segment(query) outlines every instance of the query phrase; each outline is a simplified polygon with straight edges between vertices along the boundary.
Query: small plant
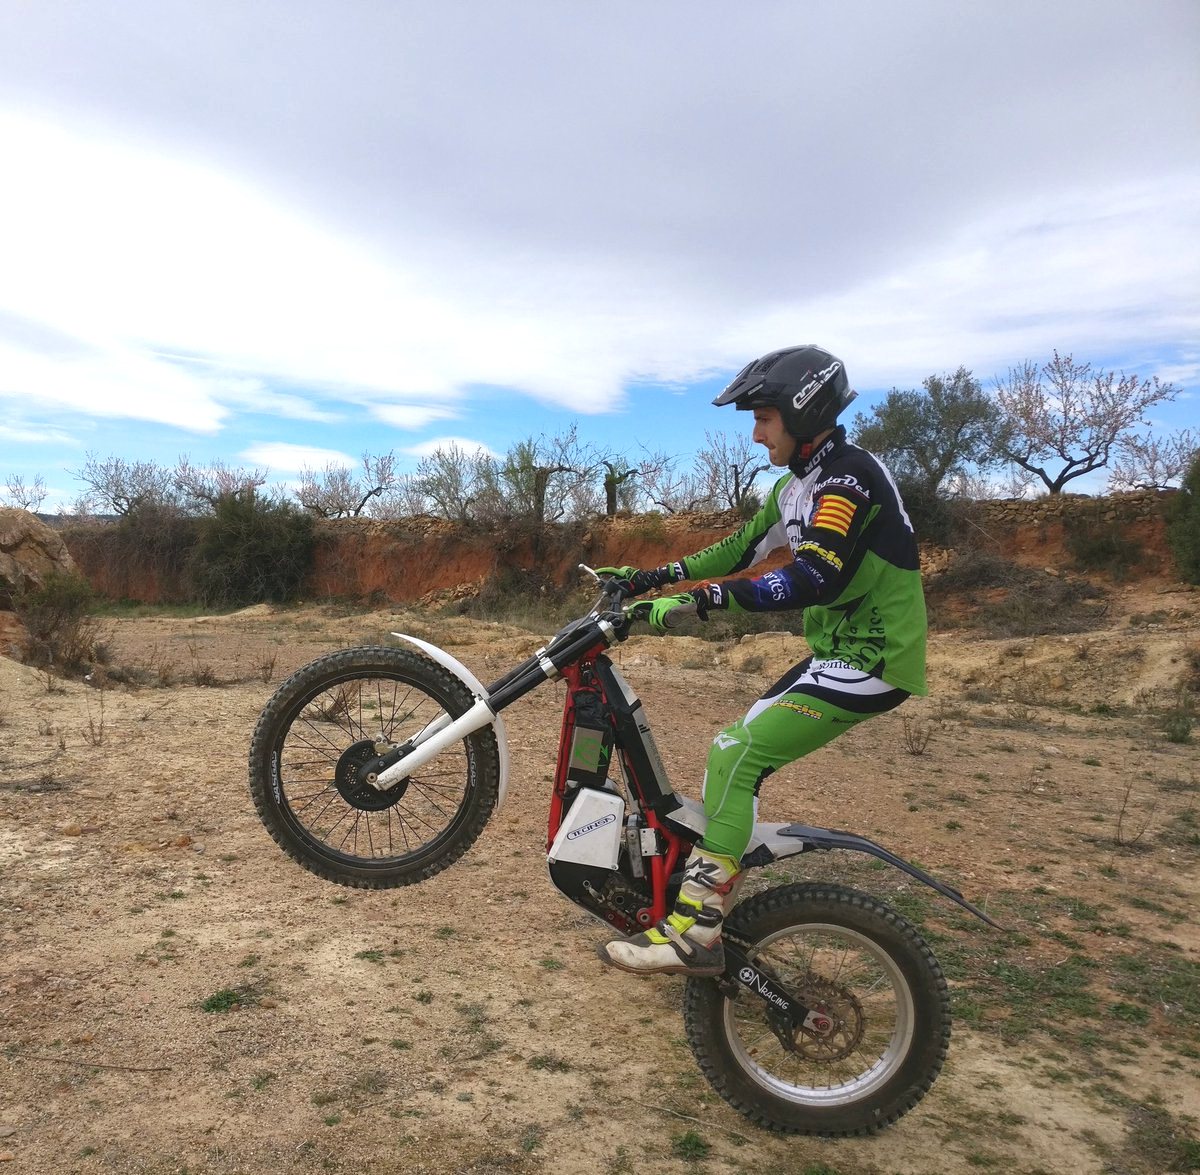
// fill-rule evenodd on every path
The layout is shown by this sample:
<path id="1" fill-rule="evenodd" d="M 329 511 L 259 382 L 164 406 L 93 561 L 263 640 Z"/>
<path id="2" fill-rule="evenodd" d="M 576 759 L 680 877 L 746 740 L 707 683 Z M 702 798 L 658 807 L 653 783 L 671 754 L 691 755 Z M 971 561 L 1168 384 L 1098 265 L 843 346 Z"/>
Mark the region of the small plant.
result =
<path id="1" fill-rule="evenodd" d="M 540 1145 L 545 1135 L 545 1128 L 536 1124 L 530 1124 L 523 1129 L 520 1139 L 521 1149 L 527 1152 L 532 1152 Z"/>
<path id="2" fill-rule="evenodd" d="M 214 687 L 219 684 L 219 680 L 211 664 L 201 661 L 197 644 L 194 639 L 188 641 L 187 645 L 191 662 L 190 676 L 193 684 L 202 687 Z"/>
<path id="3" fill-rule="evenodd" d="M 528 1067 L 537 1071 L 554 1072 L 569 1072 L 572 1067 L 570 1062 L 557 1057 L 553 1054 L 539 1054 L 529 1058 Z"/>
<path id="4" fill-rule="evenodd" d="M 1178 744 L 1185 744 L 1191 742 L 1192 737 L 1193 719 L 1190 713 L 1182 709 L 1176 709 L 1165 714 L 1162 720 L 1162 726 L 1167 741 Z"/>
<path id="5" fill-rule="evenodd" d="M 263 653 L 254 667 L 258 678 L 265 684 L 273 680 L 277 658 L 277 653 Z"/>
<path id="6" fill-rule="evenodd" d="M 93 714 L 90 696 L 87 701 L 88 717 L 88 723 L 83 735 L 85 742 L 92 747 L 98 747 L 104 744 L 105 732 L 105 690 L 101 688 L 98 692 L 98 713 Z"/>
<path id="7" fill-rule="evenodd" d="M 1025 702 L 1018 701 L 1007 704 L 1005 708 L 1006 724 L 1017 727 L 1027 727 L 1033 724 L 1036 716 L 1034 709 Z"/>
<path id="8" fill-rule="evenodd" d="M 913 719 L 908 716 L 903 716 L 903 746 L 906 753 L 916 756 L 924 754 L 932 736 L 932 725 Z"/>
<path id="9" fill-rule="evenodd" d="M 694 1130 L 672 1137 L 671 1149 L 674 1156 L 686 1162 L 699 1162 L 708 1156 L 711 1146 Z"/>
<path id="10" fill-rule="evenodd" d="M 359 959 L 375 964 L 382 964 L 385 958 L 384 953 L 381 949 L 366 949 L 355 953 L 354 958 Z"/>
<path id="11" fill-rule="evenodd" d="M 236 988 L 223 988 L 206 998 L 200 1005 L 201 1010 L 207 1013 L 219 1014 L 237 1010 L 245 1006 L 250 1006 L 257 1002 L 257 996 L 252 987 L 244 986 Z"/>
<path id="12" fill-rule="evenodd" d="M 1139 843 L 1145 835 L 1154 812 L 1153 803 L 1140 821 L 1131 810 L 1131 802 L 1133 782 L 1131 778 L 1125 786 L 1117 813 L 1114 839 L 1120 847 L 1131 847 Z"/>

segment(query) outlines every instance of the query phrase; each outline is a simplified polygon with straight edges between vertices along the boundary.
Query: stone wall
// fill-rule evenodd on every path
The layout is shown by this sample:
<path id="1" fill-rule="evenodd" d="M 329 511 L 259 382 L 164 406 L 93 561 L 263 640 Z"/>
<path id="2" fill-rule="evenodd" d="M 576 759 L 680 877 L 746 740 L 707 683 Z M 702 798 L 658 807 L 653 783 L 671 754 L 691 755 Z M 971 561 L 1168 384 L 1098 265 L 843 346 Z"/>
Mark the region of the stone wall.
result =
<path id="1" fill-rule="evenodd" d="M 1148 490 L 1099 497 L 1071 494 L 1046 495 L 1035 499 L 1016 499 L 978 502 L 974 508 L 982 522 L 988 522 L 1000 529 L 1043 526 L 1050 523 L 1101 522 L 1131 524 L 1164 519 L 1165 504 L 1177 492 Z"/>

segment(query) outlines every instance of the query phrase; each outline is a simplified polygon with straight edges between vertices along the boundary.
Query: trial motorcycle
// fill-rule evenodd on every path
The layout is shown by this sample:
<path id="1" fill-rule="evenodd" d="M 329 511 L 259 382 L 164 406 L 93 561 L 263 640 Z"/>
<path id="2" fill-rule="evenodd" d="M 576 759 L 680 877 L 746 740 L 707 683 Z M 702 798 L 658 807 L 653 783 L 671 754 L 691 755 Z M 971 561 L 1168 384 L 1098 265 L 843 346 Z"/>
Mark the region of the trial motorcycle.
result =
<path id="1" fill-rule="evenodd" d="M 378 889 L 419 883 L 451 865 L 472 845 L 506 797 L 510 764 L 502 711 L 544 683 L 562 679 L 566 687 L 559 748 L 549 803 L 547 855 L 550 880 L 567 898 L 623 934 L 636 934 L 661 920 L 674 906 L 688 853 L 706 829 L 702 804 L 673 790 L 640 699 L 605 650 L 626 639 L 649 607 L 646 601 L 629 602 L 621 582 L 581 568 L 597 582 L 599 597 L 589 611 L 561 628 L 545 646 L 488 686 L 448 651 L 399 632 L 400 646 L 350 648 L 320 657 L 290 676 L 267 703 L 254 731 L 250 751 L 250 791 L 260 818 L 281 848 L 309 871 L 339 885 Z M 946 981 L 932 952 L 914 925 L 875 897 L 834 882 L 799 882 L 767 888 L 737 903 L 724 924 L 725 974 L 686 980 L 683 1006 L 686 1035 L 699 1067 L 718 1094 L 749 1119 L 771 1130 L 828 1136 L 874 1133 L 910 1110 L 931 1087 L 947 1054 L 952 1022 Z M 992 926 L 997 924 L 955 890 L 864 836 L 800 823 L 758 823 L 741 864 L 749 870 L 804 853 L 837 849 L 869 854 L 908 874 Z"/>

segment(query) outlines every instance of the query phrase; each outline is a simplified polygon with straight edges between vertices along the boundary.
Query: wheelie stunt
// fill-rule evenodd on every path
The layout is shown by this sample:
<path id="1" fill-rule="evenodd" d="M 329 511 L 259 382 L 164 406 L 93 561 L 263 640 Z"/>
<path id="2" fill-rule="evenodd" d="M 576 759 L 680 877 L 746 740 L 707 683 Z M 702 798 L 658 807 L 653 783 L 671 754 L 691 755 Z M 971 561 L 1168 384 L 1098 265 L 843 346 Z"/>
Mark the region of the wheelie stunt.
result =
<path id="1" fill-rule="evenodd" d="M 546 843 L 550 878 L 564 895 L 621 933 L 598 948 L 606 964 L 637 974 L 680 973 L 686 977 L 685 1030 L 698 1063 L 721 1097 L 754 1121 L 771 1129 L 823 1135 L 869 1134 L 895 1120 L 918 1102 L 939 1073 L 951 1035 L 947 986 L 934 957 L 913 926 L 874 898 L 834 883 L 798 883 L 771 888 L 734 905 L 745 870 L 809 851 L 843 849 L 880 857 L 994 926 L 957 892 L 865 837 L 803 824 L 755 824 L 756 791 L 771 772 L 914 693 L 924 693 L 925 618 L 914 535 L 889 474 L 876 459 L 847 443 L 835 420 L 852 398 L 841 363 L 817 347 L 774 352 L 749 365 L 715 401 L 755 412 L 754 437 L 786 468 L 758 514 L 726 541 L 657 569 L 603 568 L 593 573 L 600 595 L 589 612 L 566 625 L 540 650 L 487 687 L 450 653 L 400 633 L 404 646 L 348 649 L 315 660 L 283 682 L 259 718 L 250 749 L 250 787 L 258 813 L 279 845 L 308 870 L 339 884 L 378 889 L 420 882 L 447 867 L 472 845 L 508 789 L 508 757 L 502 709 L 551 679 L 567 686 Z M 642 620 L 662 632 L 687 615 L 719 609 L 803 608 L 812 657 L 795 666 L 711 746 L 701 804 L 673 790 L 639 698 L 605 652 Z M 737 573 L 784 545 L 793 561 L 756 579 L 706 583 L 680 594 L 628 603 L 634 596 L 675 583 Z"/>

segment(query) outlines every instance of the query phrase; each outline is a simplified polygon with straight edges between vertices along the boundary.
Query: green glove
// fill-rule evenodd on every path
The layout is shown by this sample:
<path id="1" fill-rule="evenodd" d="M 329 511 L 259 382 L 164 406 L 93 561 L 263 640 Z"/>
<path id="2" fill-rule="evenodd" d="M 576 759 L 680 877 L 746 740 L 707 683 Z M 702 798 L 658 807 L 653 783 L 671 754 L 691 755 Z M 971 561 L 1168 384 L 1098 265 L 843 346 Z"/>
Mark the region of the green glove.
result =
<path id="1" fill-rule="evenodd" d="M 659 588 L 681 577 L 674 576 L 670 567 L 665 567 L 649 571 L 640 570 L 627 565 L 625 566 L 601 567 L 594 569 L 598 575 L 613 577 L 624 582 L 630 595 L 636 596 Z"/>
<path id="2" fill-rule="evenodd" d="M 645 608 L 644 617 L 653 631 L 660 633 L 664 633 L 678 626 L 687 615 L 696 614 L 702 619 L 707 619 L 707 608 L 702 606 L 695 592 L 688 592 L 675 595 L 659 597 L 638 608 Z M 688 609 L 687 613 L 679 612 L 684 608 Z"/>

